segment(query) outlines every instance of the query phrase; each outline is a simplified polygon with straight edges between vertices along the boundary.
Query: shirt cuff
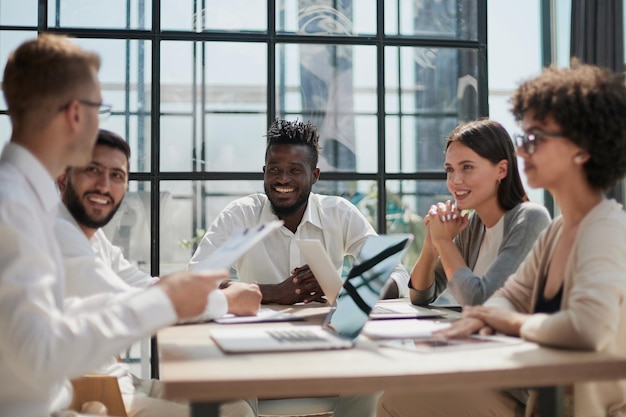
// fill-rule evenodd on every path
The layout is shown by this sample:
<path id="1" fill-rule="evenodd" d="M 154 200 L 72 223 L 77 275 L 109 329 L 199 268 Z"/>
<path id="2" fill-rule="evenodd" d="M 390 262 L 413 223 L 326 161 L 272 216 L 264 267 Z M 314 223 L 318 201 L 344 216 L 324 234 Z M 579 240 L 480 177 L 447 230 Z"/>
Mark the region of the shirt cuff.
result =
<path id="1" fill-rule="evenodd" d="M 134 291 L 128 294 L 129 298 L 132 298 L 132 305 L 136 314 L 139 318 L 139 323 L 149 323 L 149 327 L 145 328 L 146 333 L 152 333 L 164 327 L 175 323 L 177 315 L 173 305 L 165 292 L 159 286 L 154 286 L 145 290 L 139 291 Z"/>
<path id="2" fill-rule="evenodd" d="M 228 311 L 228 302 L 226 297 L 222 290 L 218 290 L 210 291 L 208 298 L 208 302 L 205 311 L 202 316 L 202 320 L 210 320 L 224 316 Z"/>

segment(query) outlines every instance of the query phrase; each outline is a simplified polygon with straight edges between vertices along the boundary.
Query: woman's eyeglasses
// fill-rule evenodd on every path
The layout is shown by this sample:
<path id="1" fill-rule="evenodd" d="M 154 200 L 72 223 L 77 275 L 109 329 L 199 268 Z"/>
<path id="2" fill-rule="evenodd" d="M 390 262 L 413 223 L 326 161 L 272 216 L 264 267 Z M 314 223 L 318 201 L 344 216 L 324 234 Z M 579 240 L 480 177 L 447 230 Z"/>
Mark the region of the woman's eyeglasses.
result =
<path id="1" fill-rule="evenodd" d="M 534 154 L 536 150 L 538 141 L 543 138 L 550 137 L 563 137 L 563 135 L 559 133 L 531 133 L 529 134 L 526 133 L 522 134 L 514 134 L 513 137 L 515 144 L 518 149 L 522 148 L 524 152 L 530 155 Z"/>

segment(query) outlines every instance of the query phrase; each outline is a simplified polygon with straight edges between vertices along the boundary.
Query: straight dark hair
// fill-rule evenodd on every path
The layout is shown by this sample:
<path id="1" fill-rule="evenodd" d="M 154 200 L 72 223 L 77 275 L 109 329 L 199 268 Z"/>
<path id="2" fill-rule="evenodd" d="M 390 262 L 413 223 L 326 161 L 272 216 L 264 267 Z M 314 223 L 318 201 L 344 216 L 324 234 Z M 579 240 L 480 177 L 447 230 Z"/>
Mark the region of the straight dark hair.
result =
<path id="1" fill-rule="evenodd" d="M 501 181 L 498 187 L 497 195 L 498 203 L 503 209 L 508 211 L 523 201 L 529 201 L 522 184 L 518 169 L 517 160 L 513 143 L 508 133 L 500 123 L 489 119 L 482 119 L 461 125 L 454 129 L 448 138 L 445 147 L 446 151 L 453 142 L 458 142 L 466 146 L 479 155 L 494 164 L 504 160 L 508 161 L 507 175 Z"/>
<path id="2" fill-rule="evenodd" d="M 119 135 L 113 132 L 103 129 L 99 129 L 96 145 L 101 145 L 105 146 L 122 151 L 125 155 L 127 160 L 127 169 L 129 172 L 129 166 L 131 151 L 129 146 L 127 142 Z"/>

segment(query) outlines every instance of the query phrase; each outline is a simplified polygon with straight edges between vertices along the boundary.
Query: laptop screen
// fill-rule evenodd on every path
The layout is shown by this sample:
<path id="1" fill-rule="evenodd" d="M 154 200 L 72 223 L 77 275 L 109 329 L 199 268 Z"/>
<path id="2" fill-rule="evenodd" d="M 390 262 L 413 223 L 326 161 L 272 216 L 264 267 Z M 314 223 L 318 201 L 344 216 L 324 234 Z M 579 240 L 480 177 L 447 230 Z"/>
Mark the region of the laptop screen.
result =
<path id="1" fill-rule="evenodd" d="M 379 236 L 369 236 L 357 257 L 352 268 L 345 280 L 336 302 L 334 310 L 326 319 L 324 325 L 330 327 L 340 336 L 352 339 L 356 338 L 368 320 L 370 312 L 381 296 L 386 283 L 395 267 L 400 263 L 412 239 L 412 235 L 381 235 Z"/>

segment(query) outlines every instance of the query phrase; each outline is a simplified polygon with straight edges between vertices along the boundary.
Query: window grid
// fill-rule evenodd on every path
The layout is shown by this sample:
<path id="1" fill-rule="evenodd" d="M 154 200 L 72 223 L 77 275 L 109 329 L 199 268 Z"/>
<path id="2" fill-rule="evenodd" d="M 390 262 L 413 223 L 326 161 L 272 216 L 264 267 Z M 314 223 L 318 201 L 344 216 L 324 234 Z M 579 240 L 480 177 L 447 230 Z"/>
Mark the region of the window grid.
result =
<path id="1" fill-rule="evenodd" d="M 144 2 L 151 10 L 151 29 L 131 29 L 131 0 L 126 0 L 126 29 L 61 27 L 62 0 L 55 0 L 55 21 L 49 22 L 49 0 L 37 0 L 38 8 L 37 27 L 0 25 L 0 32 L 33 30 L 65 34 L 78 38 L 125 40 L 124 109 L 114 109 L 113 114 L 124 118 L 124 133 L 126 138 L 130 137 L 132 128 L 145 135 L 148 142 L 138 141 L 139 162 L 129 178 L 143 190 L 144 183 L 150 190 L 150 272 L 155 276 L 160 274 L 160 198 L 162 181 L 194 181 L 194 191 L 191 196 L 195 229 L 208 227 L 202 213 L 206 212 L 207 193 L 204 188 L 204 181 L 262 181 L 261 172 L 214 172 L 204 164 L 193 162 L 190 171 L 161 171 L 161 117 L 176 115 L 199 119 L 199 129 L 192 129 L 193 158 L 206 161 L 206 116 L 213 114 L 264 114 L 259 110 L 230 110 L 206 109 L 206 72 L 198 70 L 196 63 L 211 65 L 211 57 L 207 56 L 206 45 L 215 42 L 265 44 L 267 53 L 266 120 L 268 126 L 275 117 L 287 117 L 299 115 L 286 107 L 284 95 L 277 97 L 277 84 L 287 88 L 284 71 L 277 81 L 277 50 L 283 45 L 311 45 L 370 46 L 376 49 L 376 112 L 353 111 L 353 115 L 369 115 L 376 118 L 376 148 L 377 152 L 376 173 L 323 171 L 323 180 L 332 182 L 375 181 L 378 192 L 376 207 L 376 227 L 379 232 L 386 233 L 387 206 L 387 181 L 398 181 L 401 198 L 403 180 L 430 181 L 446 181 L 443 170 L 417 170 L 411 172 L 387 172 L 386 155 L 386 126 L 388 117 L 396 116 L 400 147 L 407 130 L 402 119 L 409 117 L 456 117 L 455 112 L 413 110 L 405 108 L 402 101 L 402 73 L 399 50 L 395 67 L 398 80 L 397 110 L 386 111 L 385 62 L 385 48 L 438 48 L 476 52 L 478 92 L 477 117 L 488 116 L 487 88 L 486 0 L 477 0 L 477 40 L 449 39 L 444 37 L 391 35 L 385 33 L 385 0 L 376 0 L 376 34 L 363 36 L 311 35 L 276 32 L 277 7 L 274 0 L 267 0 L 267 32 L 251 31 L 191 30 L 187 31 L 161 30 L 161 0 Z M 163 41 L 191 42 L 193 46 L 193 67 L 192 71 L 193 95 L 200 88 L 200 101 L 193 99 L 191 111 L 161 111 L 161 45 Z M 143 105 L 137 110 L 131 110 L 131 41 L 137 41 L 139 62 L 146 58 L 149 47 L 150 91 L 141 91 L 146 84 L 141 70 L 136 81 L 137 97 L 149 97 L 149 112 Z M 204 0 L 193 0 L 194 15 L 207 8 Z M 156 352 L 152 346 L 153 376 L 157 377 Z M 403 163 L 399 154 L 397 164 L 402 171 Z M 401 0 L 386 0 L 395 2 L 399 11 Z M 144 160 L 151 164 L 146 170 L 142 164 Z M 131 126 L 130 120 L 136 118 L 136 126 Z M 195 23 L 204 26 L 204 18 Z M 400 27 L 399 12 L 395 23 Z"/>

